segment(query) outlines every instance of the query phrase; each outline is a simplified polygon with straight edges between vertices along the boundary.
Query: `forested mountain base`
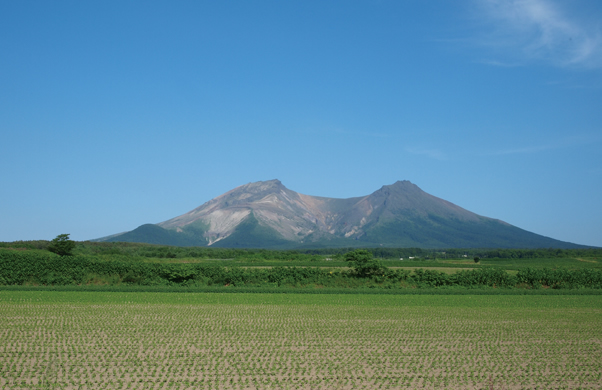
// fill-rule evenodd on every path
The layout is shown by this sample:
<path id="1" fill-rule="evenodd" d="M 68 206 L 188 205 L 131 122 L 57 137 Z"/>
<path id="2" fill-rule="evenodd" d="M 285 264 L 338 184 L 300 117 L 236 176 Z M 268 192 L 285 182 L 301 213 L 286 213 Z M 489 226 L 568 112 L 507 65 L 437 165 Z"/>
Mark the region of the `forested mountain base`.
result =
<path id="1" fill-rule="evenodd" d="M 182 247 L 129 242 L 97 242 L 84 241 L 76 243 L 74 254 L 85 255 L 122 255 L 130 257 L 157 258 L 233 259 L 238 258 L 269 260 L 298 260 L 313 261 L 326 257 L 336 258 L 337 256 L 342 257 L 345 253 L 358 249 L 357 247 L 325 248 L 319 248 L 296 250 L 284 250 L 237 248 Z M 482 259 L 538 259 L 582 257 L 597 257 L 602 259 L 602 248 L 561 249 L 557 248 L 522 249 L 468 248 L 452 248 L 444 249 L 365 247 L 375 258 L 394 259 L 414 257 L 424 260 L 434 259 L 461 258 L 465 256 L 471 259 L 476 256 Z M 47 250 L 51 242 L 44 240 L 29 241 L 0 242 L 0 248 Z"/>

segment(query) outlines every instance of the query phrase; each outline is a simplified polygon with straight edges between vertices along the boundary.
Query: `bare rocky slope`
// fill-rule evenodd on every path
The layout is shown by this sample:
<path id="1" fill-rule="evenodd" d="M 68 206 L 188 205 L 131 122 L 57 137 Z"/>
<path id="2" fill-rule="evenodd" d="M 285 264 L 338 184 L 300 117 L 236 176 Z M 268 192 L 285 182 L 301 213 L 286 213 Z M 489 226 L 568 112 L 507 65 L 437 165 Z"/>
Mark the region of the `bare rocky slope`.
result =
<path id="1" fill-rule="evenodd" d="M 338 199 L 304 195 L 288 189 L 278 179 L 243 185 L 211 200 L 187 213 L 155 225 L 143 225 L 133 231 L 109 237 L 105 241 L 125 241 L 187 246 L 249 247 L 272 248 L 337 247 L 371 246 L 441 248 L 463 247 L 516 248 L 571 248 L 579 245 L 556 240 L 529 232 L 495 219 L 480 216 L 451 203 L 426 193 L 408 181 L 400 181 L 382 188 L 367 196 L 344 199 Z"/>

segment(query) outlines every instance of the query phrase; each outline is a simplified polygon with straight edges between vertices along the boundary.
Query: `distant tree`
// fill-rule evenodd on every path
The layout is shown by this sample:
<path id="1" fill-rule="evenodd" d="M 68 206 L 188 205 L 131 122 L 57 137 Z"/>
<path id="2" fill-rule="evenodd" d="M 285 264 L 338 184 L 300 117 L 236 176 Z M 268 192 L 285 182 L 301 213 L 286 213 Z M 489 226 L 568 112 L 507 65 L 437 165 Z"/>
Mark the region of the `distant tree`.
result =
<path id="1" fill-rule="evenodd" d="M 372 253 L 366 250 L 359 249 L 351 252 L 345 253 L 345 261 L 352 263 L 352 267 L 360 277 L 365 277 L 380 273 L 386 269 L 377 259 L 374 259 Z"/>
<path id="2" fill-rule="evenodd" d="M 76 245 L 76 243 L 69 239 L 69 234 L 60 234 L 51 241 L 48 247 L 48 250 L 61 256 L 71 256 L 72 252 Z"/>
<path id="3" fill-rule="evenodd" d="M 480 262 L 480 258 L 477 256 L 478 257 L 474 257 L 474 261 L 475 263 L 479 263 Z"/>

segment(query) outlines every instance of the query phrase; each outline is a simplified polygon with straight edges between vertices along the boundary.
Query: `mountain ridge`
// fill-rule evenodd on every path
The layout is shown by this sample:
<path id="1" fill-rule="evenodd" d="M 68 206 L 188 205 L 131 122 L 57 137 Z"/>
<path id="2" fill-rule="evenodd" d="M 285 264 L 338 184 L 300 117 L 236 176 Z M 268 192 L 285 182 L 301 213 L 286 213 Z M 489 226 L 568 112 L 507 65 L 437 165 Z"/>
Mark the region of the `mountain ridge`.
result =
<path id="1" fill-rule="evenodd" d="M 334 247 L 346 246 L 353 247 L 369 246 L 443 248 L 463 247 L 514 248 L 564 248 L 585 247 L 580 245 L 556 240 L 529 232 L 499 220 L 479 215 L 450 202 L 427 193 L 414 184 L 406 180 L 383 186 L 369 195 L 349 198 L 330 198 L 300 194 L 285 187 L 278 179 L 241 185 L 219 196 L 184 214 L 152 226 L 144 225 L 127 233 L 110 236 L 106 241 L 126 241 L 145 242 L 184 246 L 250 247 L 269 248 Z"/>

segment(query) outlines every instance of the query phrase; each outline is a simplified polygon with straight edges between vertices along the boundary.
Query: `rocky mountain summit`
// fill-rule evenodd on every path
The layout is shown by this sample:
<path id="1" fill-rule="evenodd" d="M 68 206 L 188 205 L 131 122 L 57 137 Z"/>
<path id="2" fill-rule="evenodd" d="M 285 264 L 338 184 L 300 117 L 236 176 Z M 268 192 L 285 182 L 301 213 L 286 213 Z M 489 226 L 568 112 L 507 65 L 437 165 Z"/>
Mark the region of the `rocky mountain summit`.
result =
<path id="1" fill-rule="evenodd" d="M 579 246 L 528 232 L 501 221 L 477 215 L 454 204 L 426 193 L 409 181 L 399 181 L 391 185 L 386 185 L 369 195 L 344 199 L 320 197 L 301 194 L 288 189 L 278 180 L 269 180 L 242 185 L 205 203 L 192 211 L 155 225 L 143 225 L 133 231 L 109 237 L 103 241 L 123 241 L 144 242 L 171 245 L 198 246 L 285 248 L 321 247 L 383 246 L 436 248 L 467 247 L 515 248 L 556 247 L 566 248 Z"/>

